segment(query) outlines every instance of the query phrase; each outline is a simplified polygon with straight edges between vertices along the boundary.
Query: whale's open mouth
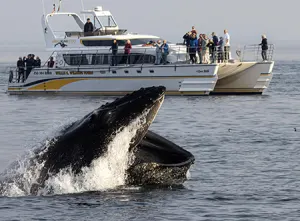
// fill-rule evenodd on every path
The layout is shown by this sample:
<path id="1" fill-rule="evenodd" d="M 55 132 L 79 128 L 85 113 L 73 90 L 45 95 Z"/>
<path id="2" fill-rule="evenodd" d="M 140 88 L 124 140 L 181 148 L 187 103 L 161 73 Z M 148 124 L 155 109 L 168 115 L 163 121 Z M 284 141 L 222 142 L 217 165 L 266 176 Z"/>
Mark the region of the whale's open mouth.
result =
<path id="1" fill-rule="evenodd" d="M 134 152 L 134 160 L 128 169 L 127 184 L 136 185 L 168 185 L 181 184 L 187 179 L 186 174 L 192 164 L 194 163 L 195 159 L 193 155 L 179 146 L 165 138 L 149 130 L 148 129 L 155 117 L 164 100 L 165 93 L 163 92 L 160 97 L 159 97 L 153 102 L 152 113 L 156 113 L 149 119 L 147 119 L 148 124 L 148 128 L 144 130 L 144 134 L 139 142 L 137 142 L 133 149 L 129 151 Z"/>

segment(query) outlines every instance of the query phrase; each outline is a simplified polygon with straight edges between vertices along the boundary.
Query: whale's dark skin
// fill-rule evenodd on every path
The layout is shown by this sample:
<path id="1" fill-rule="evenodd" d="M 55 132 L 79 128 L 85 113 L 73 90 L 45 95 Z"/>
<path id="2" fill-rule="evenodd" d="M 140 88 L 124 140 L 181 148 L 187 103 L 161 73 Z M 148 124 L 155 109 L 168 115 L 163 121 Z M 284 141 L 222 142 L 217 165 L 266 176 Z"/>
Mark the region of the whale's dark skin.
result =
<path id="1" fill-rule="evenodd" d="M 30 194 L 37 194 L 39 190 L 44 187 L 45 182 L 49 177 L 58 173 L 63 169 L 70 168 L 75 174 L 80 173 L 83 167 L 89 167 L 93 160 L 98 158 L 106 153 L 109 143 L 113 140 L 116 133 L 120 128 L 128 126 L 131 122 L 144 113 L 145 119 L 138 129 L 136 134 L 132 140 L 129 151 L 135 154 L 135 161 L 128 167 L 126 185 L 171 184 L 175 181 L 181 183 L 185 181 L 187 172 L 194 160 L 194 156 L 189 152 L 184 150 L 175 144 L 148 130 L 158 111 L 164 99 L 165 87 L 161 86 L 159 87 L 143 88 L 105 105 L 104 105 L 90 113 L 80 120 L 72 124 L 61 132 L 57 137 L 53 138 L 48 145 L 36 153 L 37 162 L 45 162 L 36 184 L 31 187 Z"/>

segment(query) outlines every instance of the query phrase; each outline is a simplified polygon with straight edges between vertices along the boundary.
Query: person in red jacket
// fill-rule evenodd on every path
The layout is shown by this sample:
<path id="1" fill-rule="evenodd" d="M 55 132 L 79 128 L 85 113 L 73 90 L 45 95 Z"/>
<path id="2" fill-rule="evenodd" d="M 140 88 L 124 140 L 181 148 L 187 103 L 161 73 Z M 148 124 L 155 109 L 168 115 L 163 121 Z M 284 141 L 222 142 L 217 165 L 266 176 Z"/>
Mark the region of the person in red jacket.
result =
<path id="1" fill-rule="evenodd" d="M 129 57 L 131 52 L 132 46 L 130 40 L 127 40 L 127 44 L 126 42 L 124 49 L 124 54 L 122 59 L 121 64 L 126 64 L 126 65 L 130 64 L 130 60 Z"/>

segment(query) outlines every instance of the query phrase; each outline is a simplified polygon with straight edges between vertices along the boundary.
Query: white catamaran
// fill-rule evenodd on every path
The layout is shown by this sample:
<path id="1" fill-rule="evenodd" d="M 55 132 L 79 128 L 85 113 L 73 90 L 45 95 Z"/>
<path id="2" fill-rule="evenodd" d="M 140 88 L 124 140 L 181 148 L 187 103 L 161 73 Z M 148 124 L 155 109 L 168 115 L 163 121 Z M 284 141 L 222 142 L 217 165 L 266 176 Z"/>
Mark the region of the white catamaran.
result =
<path id="1" fill-rule="evenodd" d="M 225 63 L 199 64 L 191 64 L 187 58 L 186 45 L 169 43 L 169 53 L 167 57 L 167 64 L 155 65 L 156 53 L 156 46 L 151 43 L 161 39 L 157 36 L 130 33 L 120 28 L 110 11 L 105 11 L 100 5 L 92 10 L 82 10 L 80 14 L 69 12 L 56 11 L 42 16 L 42 26 L 47 50 L 54 59 L 55 63 L 53 67 L 44 66 L 36 67 L 29 71 L 24 82 L 18 82 L 18 68 L 14 67 L 10 69 L 10 76 L 7 90 L 9 94 L 41 94 L 39 93 L 102 95 L 122 95 L 144 87 L 160 85 L 166 86 L 166 95 L 198 95 L 221 94 L 257 94 L 261 94 L 268 86 L 271 80 L 274 63 L 271 59 L 273 54 L 273 45 L 270 45 L 269 55 L 269 61 L 264 62 L 252 61 L 244 61 L 241 55 L 238 60 Z M 50 25 L 50 20 L 57 16 L 63 24 L 65 17 L 72 17 L 77 29 L 59 31 Z M 114 39 L 118 41 L 119 49 L 116 58 L 117 66 L 111 66 L 112 54 L 110 49 Z M 127 62 L 123 62 L 124 46 L 127 40 L 131 40 L 132 48 Z M 84 32 L 85 21 L 80 16 L 89 17 L 94 27 L 94 31 L 88 34 Z M 252 52 L 255 48 L 255 53 L 259 53 L 259 45 L 250 46 Z M 249 49 L 247 45 L 243 54 Z"/>

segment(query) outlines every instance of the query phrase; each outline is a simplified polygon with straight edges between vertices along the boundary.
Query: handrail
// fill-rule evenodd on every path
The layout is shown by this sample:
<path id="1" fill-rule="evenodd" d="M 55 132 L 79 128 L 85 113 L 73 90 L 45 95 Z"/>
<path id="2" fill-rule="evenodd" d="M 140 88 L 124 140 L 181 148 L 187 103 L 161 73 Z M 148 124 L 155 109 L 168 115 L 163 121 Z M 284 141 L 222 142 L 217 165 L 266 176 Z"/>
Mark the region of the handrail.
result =
<path id="1" fill-rule="evenodd" d="M 244 48 L 241 59 L 241 61 L 253 60 L 258 61 L 263 59 L 260 59 L 261 54 L 262 50 L 260 45 L 258 44 L 253 44 L 249 45 L 245 45 Z M 267 55 L 267 60 L 269 61 L 273 60 L 273 57 L 275 48 L 274 44 L 268 44 L 268 50 L 266 51 Z M 249 59 L 248 56 L 251 56 Z"/>
<path id="2" fill-rule="evenodd" d="M 107 69 L 111 70 L 113 57 L 117 60 L 117 66 L 113 67 L 116 69 L 127 67 L 127 68 L 139 66 L 142 68 L 145 64 L 150 64 L 154 65 L 155 61 L 155 53 L 147 53 L 150 48 L 144 48 L 139 48 L 144 50 L 139 53 L 130 53 L 130 55 L 125 55 L 123 52 L 116 55 L 112 55 L 107 49 L 98 49 L 94 52 L 88 49 L 86 54 L 83 54 L 84 50 L 80 50 L 80 54 L 74 54 L 67 50 L 62 57 L 64 63 L 54 66 L 62 70 L 77 70 L 85 68 L 94 69 Z M 248 60 L 253 61 L 263 60 L 259 58 L 261 51 L 261 46 L 258 44 L 254 44 L 250 45 L 245 45 L 243 51 L 237 53 L 240 63 Z M 175 66 L 181 63 L 189 63 L 191 62 L 187 52 L 189 48 L 183 45 L 172 46 L 169 46 L 169 54 L 174 58 L 172 62 Z M 224 53 L 223 47 L 215 46 L 212 53 L 210 55 L 211 63 L 223 63 Z M 9 67 L 9 72 L 13 75 L 10 79 L 11 83 L 17 83 L 19 75 L 19 68 L 14 66 L 15 67 Z M 269 44 L 267 52 L 267 60 L 271 61 L 273 59 L 274 49 L 275 48 L 273 44 Z M 25 79 L 36 68 L 36 65 L 31 67 L 24 67 L 24 73 Z M 46 61 L 38 70 L 53 70 L 46 65 L 55 52 L 54 50 Z M 200 57 L 202 55 L 199 46 L 196 50 L 197 63 L 199 63 Z M 31 72 L 27 73 L 28 68 L 30 68 Z M 107 53 L 100 53 L 104 51 Z M 151 48 L 152 52 L 153 52 L 153 48 Z"/>

